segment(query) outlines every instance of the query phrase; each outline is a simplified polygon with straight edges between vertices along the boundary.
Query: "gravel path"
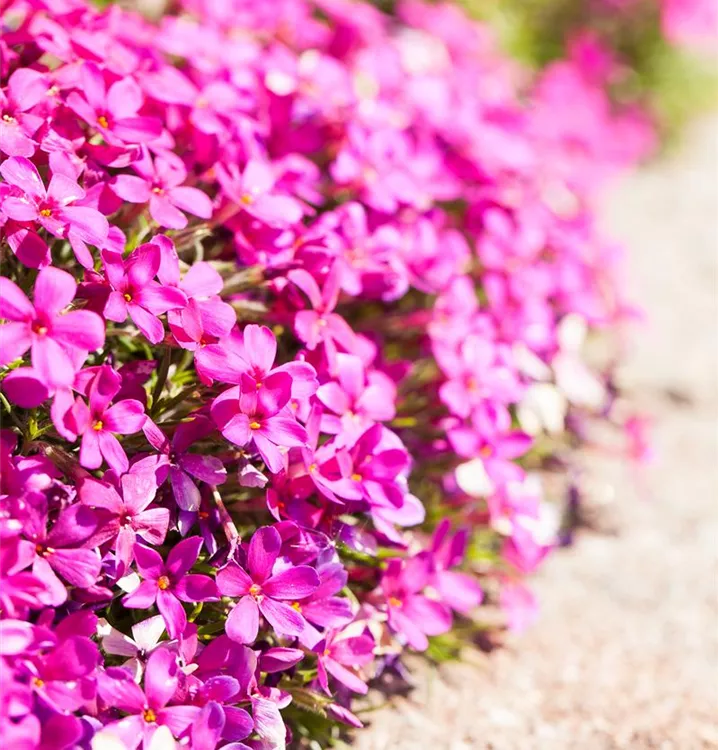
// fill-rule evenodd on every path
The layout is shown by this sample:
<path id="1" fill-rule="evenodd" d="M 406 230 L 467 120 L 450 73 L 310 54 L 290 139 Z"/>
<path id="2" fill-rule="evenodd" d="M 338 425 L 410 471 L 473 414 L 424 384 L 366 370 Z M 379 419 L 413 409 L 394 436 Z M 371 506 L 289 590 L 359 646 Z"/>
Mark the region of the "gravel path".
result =
<path id="1" fill-rule="evenodd" d="M 471 750 L 488 747 L 497 750 L 599 750 L 615 748 L 681 750 L 718 747 L 718 353 L 718 120 L 707 120 L 688 133 L 684 150 L 627 180 L 607 207 L 608 227 L 631 248 L 631 276 L 636 298 L 648 309 L 651 323 L 640 332 L 633 361 L 625 368 L 625 380 L 639 405 L 656 416 L 657 463 L 649 472 L 650 498 L 638 498 L 625 472 L 610 464 L 600 468 L 599 476 L 617 487 L 608 512 L 617 535 L 583 534 L 574 550 L 554 555 L 535 582 L 543 614 L 536 627 L 492 655 L 469 654 L 465 662 L 433 670 L 421 665 L 416 691 L 371 716 L 372 726 L 357 737 L 356 750 Z"/>

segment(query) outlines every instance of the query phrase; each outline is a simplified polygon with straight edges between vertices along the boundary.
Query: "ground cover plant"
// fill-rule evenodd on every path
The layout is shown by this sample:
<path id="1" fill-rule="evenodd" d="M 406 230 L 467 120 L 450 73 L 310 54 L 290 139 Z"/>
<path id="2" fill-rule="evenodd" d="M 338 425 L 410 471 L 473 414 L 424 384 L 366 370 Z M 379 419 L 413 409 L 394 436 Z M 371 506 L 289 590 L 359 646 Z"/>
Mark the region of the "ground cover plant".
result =
<path id="1" fill-rule="evenodd" d="M 579 493 L 571 457 L 595 419 L 621 427 L 630 457 L 646 458 L 645 423 L 620 411 L 613 371 L 622 351 L 623 325 L 637 314 L 624 297 L 621 249 L 598 230 L 594 204 L 603 187 L 653 149 L 654 129 L 641 111 L 612 105 L 587 46 L 547 68 L 536 81 L 498 51 L 486 26 L 473 25 L 455 6 L 402 2 L 390 17 L 369 4 L 335 0 L 227 1 L 184 0 L 155 23 L 113 5 L 101 12 L 82 0 L 11 0 L 2 10 L 0 122 L 0 386 L 3 429 L 0 433 L 0 735 L 11 748 L 242 748 L 327 747 L 361 721 L 361 696 L 414 650 L 440 659 L 488 628 L 485 612 L 496 610 L 513 630 L 531 623 L 538 605 L 524 579 L 569 535 Z M 599 367 L 586 356 L 586 339 L 610 342 Z M 567 495 L 542 489 L 547 472 L 566 477 Z"/>

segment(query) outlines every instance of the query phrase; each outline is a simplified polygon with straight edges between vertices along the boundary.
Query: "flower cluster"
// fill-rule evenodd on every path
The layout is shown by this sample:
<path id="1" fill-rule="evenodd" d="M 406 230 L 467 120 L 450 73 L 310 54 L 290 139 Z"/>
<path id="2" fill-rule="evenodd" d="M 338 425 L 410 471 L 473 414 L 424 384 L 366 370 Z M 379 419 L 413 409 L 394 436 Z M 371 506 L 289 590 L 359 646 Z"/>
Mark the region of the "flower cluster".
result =
<path id="1" fill-rule="evenodd" d="M 615 111 L 580 55 L 556 66 L 532 85 L 495 50 L 485 28 L 473 25 L 455 7 L 404 0 L 392 17 L 350 0 L 186 0 L 156 25 L 115 6 L 100 13 L 82 0 L 9 0 L 0 17 L 0 241 L 0 386 L 4 428 L 0 433 L 0 735 L 8 748 L 285 748 L 307 708 L 315 720 L 361 726 L 351 701 L 409 648 L 424 651 L 486 602 L 499 606 L 514 629 L 532 620 L 536 605 L 523 580 L 559 541 L 553 506 L 544 501 L 538 470 L 578 439 L 590 413 L 611 417 L 616 395 L 611 382 L 582 357 L 586 331 L 615 329 L 634 313 L 621 296 L 620 251 L 597 233 L 592 206 L 598 188 L 649 150 L 653 132 L 636 112 Z"/>

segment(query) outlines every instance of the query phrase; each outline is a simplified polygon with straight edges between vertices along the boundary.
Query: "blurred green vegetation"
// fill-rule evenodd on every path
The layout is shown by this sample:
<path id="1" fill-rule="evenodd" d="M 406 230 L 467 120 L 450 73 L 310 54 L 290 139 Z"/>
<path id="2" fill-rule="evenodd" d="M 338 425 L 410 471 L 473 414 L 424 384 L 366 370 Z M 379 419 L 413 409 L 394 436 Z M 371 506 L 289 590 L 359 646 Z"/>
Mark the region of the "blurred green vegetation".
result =
<path id="1" fill-rule="evenodd" d="M 716 72 L 716 58 L 692 49 L 672 45 L 661 31 L 659 0 L 639 0 L 620 10 L 593 0 L 458 0 L 474 18 L 487 22 L 496 30 L 502 46 L 509 54 L 531 67 L 539 69 L 566 54 L 568 44 L 578 32 L 590 31 L 612 51 L 626 70 L 612 90 L 615 101 L 626 104 L 640 103 L 652 113 L 666 142 L 670 144 L 689 119 L 697 113 L 718 103 L 718 76 Z"/>

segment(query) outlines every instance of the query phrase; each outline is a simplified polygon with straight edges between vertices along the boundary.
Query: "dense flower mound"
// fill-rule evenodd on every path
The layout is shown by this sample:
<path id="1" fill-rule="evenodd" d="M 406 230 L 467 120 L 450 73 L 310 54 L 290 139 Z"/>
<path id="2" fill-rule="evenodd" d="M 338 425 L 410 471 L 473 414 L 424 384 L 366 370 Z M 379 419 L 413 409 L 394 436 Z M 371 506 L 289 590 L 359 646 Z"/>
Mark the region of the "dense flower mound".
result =
<path id="1" fill-rule="evenodd" d="M 10 0 L 2 10 L 0 116 L 0 381 L 3 423 L 0 444 L 0 735 L 6 748 L 283 748 L 291 741 L 331 742 L 338 722 L 360 727 L 354 701 L 383 670 L 400 669 L 403 653 L 440 645 L 456 625 L 469 632 L 488 606 L 500 609 L 513 629 L 531 622 L 536 605 L 523 580 L 559 541 L 558 510 L 544 499 L 540 470 L 564 464 L 591 414 L 615 420 L 613 380 L 584 360 L 581 343 L 587 331 L 615 331 L 634 313 L 622 297 L 620 250 L 598 234 L 592 206 L 599 188 L 650 149 L 653 133 L 638 113 L 613 111 L 586 54 L 552 65 L 534 85 L 492 47 L 490 35 L 453 7 L 403 1 L 393 17 L 349 0 L 189 0 L 156 25 L 115 6 L 101 13 L 81 0 Z M 634 455 L 645 454 L 641 421 L 625 423 Z"/>

